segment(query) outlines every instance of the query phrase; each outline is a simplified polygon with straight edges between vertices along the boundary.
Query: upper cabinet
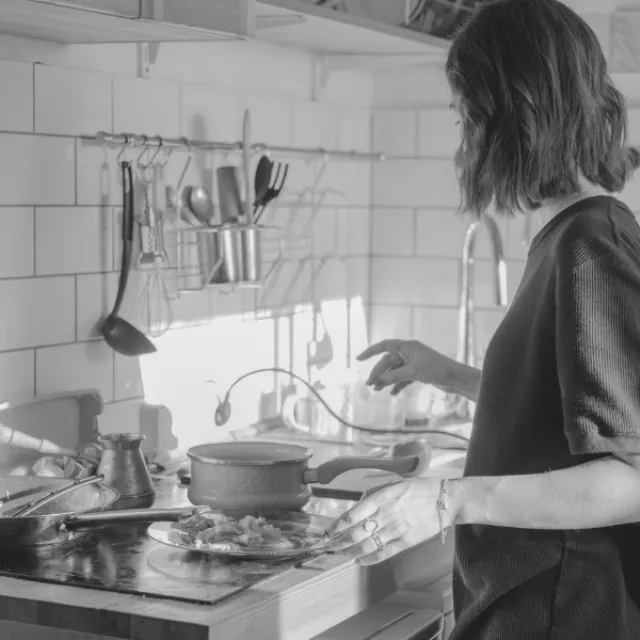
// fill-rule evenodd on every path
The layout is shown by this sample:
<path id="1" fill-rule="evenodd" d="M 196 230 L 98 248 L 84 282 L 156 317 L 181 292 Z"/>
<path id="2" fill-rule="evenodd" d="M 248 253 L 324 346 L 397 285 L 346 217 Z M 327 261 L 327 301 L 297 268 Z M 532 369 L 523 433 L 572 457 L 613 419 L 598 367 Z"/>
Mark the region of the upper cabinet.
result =
<path id="1" fill-rule="evenodd" d="M 0 33 L 65 43 L 148 42 L 208 40 L 225 40 L 243 38 L 254 38 L 286 46 L 322 53 L 355 56 L 381 56 L 389 59 L 410 56 L 441 56 L 449 44 L 447 40 L 365 15 L 335 10 L 310 0 L 0 0 Z M 416 0 L 393 0 L 404 8 L 403 16 L 409 16 Z"/>
<path id="2" fill-rule="evenodd" d="M 251 16 L 251 0 L 0 0 L 0 34 L 14 35 L 68 44 L 135 42 L 160 42 L 231 39 L 249 36 L 253 28 Z"/>

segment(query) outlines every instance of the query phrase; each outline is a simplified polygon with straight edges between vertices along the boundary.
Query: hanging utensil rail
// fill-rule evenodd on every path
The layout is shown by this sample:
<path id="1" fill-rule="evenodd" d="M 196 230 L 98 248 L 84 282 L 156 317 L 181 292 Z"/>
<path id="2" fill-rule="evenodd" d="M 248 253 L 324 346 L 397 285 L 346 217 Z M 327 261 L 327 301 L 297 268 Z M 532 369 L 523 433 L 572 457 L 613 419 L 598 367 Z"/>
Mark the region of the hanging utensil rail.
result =
<path id="1" fill-rule="evenodd" d="M 94 136 L 82 136 L 86 140 L 93 140 L 102 144 L 112 146 L 158 148 L 186 150 L 233 151 L 241 151 L 243 147 L 242 141 L 234 142 L 224 142 L 193 140 L 185 138 L 166 138 L 159 136 L 149 136 L 129 133 L 113 134 L 105 132 L 100 132 Z M 320 148 L 312 148 L 272 145 L 262 143 L 255 143 L 250 145 L 252 153 L 262 153 L 269 152 L 282 155 L 292 155 L 315 156 L 336 159 L 364 161 L 381 161 L 385 159 L 384 154 L 372 152 L 363 152 L 352 150 L 335 150 Z"/>

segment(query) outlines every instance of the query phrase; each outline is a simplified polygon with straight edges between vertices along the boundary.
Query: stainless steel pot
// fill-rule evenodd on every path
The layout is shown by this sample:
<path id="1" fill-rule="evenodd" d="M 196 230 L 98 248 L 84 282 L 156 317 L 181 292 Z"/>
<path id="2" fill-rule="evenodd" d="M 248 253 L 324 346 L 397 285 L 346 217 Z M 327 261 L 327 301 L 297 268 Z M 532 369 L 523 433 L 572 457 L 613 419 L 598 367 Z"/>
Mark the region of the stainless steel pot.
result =
<path id="1" fill-rule="evenodd" d="M 187 452 L 192 466 L 188 498 L 195 505 L 203 505 L 229 513 L 238 514 L 259 514 L 266 511 L 299 510 L 306 504 L 312 493 L 309 484 L 316 483 L 327 484 L 344 472 L 360 468 L 378 469 L 407 477 L 413 475 L 422 468 L 421 457 L 416 455 L 387 458 L 351 457 L 338 457 L 315 468 L 309 468 L 308 462 L 312 455 L 312 451 L 297 445 L 246 441 L 237 441 L 198 445 Z"/>

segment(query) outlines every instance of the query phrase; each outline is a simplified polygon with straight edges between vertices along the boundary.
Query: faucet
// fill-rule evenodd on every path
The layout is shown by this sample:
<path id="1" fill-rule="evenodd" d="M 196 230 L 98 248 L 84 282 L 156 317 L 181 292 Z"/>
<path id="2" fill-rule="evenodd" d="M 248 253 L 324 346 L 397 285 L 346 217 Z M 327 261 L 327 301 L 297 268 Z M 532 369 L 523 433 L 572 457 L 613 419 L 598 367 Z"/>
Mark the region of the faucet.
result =
<path id="1" fill-rule="evenodd" d="M 470 222 L 465 231 L 462 253 L 462 265 L 457 354 L 457 360 L 469 366 L 475 366 L 475 332 L 474 289 L 475 243 L 478 231 L 483 224 L 488 231 L 493 258 L 494 270 L 494 282 L 495 302 L 497 306 L 507 307 L 507 274 L 502 240 L 498 226 L 494 218 L 485 214 Z M 467 418 L 471 416 L 470 401 L 464 398 L 459 398 L 456 404 L 456 412 L 459 417 Z"/>

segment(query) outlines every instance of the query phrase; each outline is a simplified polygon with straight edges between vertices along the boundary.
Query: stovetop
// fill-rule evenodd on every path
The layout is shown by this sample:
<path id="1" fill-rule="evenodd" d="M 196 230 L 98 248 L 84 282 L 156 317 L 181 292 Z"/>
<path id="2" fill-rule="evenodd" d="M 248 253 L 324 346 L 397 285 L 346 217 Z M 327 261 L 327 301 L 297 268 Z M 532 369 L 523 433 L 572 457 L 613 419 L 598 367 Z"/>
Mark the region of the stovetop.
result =
<path id="1" fill-rule="evenodd" d="M 302 561 L 296 560 L 259 562 L 220 558 L 173 548 L 150 539 L 147 534 L 148 525 L 128 524 L 97 528 L 69 545 L 23 548 L 0 549 L 0 575 L 23 579 L 160 598 L 165 598 L 201 604 L 211 604 L 229 597 L 269 577 L 295 568 Z M 159 483 L 155 507 L 161 508 L 186 506 L 186 489 L 176 485 Z M 333 501 L 312 499 L 305 510 L 317 513 L 342 511 L 350 505 L 340 500 Z"/>
<path id="2" fill-rule="evenodd" d="M 296 567 L 294 562 L 250 562 L 206 556 L 202 554 L 186 552 L 157 543 L 146 536 L 147 526 L 130 525 L 102 527 L 78 540 L 75 544 L 48 547 L 0 550 L 0 575 L 46 582 L 206 604 L 217 602 L 243 590 L 263 579 Z"/>

